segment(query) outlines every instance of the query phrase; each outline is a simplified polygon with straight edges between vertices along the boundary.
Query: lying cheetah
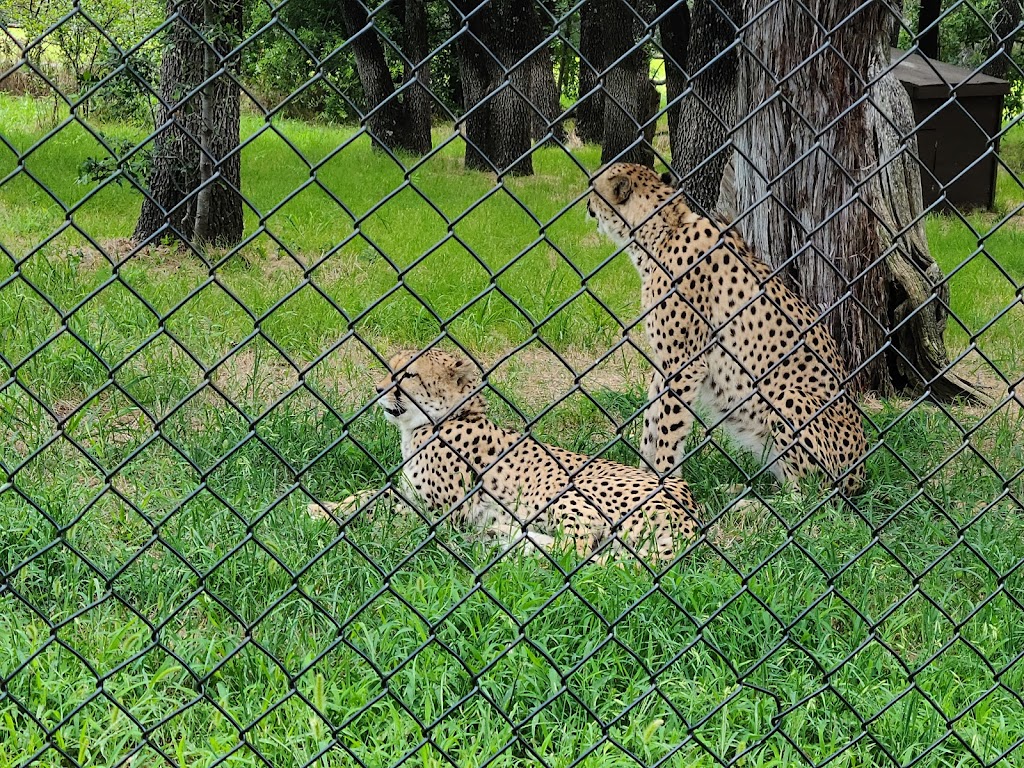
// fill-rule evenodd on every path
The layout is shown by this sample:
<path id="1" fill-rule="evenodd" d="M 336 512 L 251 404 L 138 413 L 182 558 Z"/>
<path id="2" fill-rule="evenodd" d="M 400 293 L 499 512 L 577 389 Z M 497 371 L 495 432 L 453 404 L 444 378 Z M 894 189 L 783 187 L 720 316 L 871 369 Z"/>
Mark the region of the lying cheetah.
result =
<path id="1" fill-rule="evenodd" d="M 692 211 L 678 193 L 648 167 L 617 162 L 597 175 L 586 208 L 600 231 L 628 251 L 641 277 L 647 336 L 657 362 L 645 417 L 642 454 L 660 474 L 675 470 L 683 444 L 694 423 L 695 402 L 709 411 L 708 427 L 720 424 L 738 444 L 760 456 L 779 480 L 794 479 L 821 468 L 851 494 L 862 484 L 864 472 L 859 460 L 867 448 L 859 413 L 841 386 L 847 375 L 835 342 L 814 311 L 763 264 L 736 234 Z"/>
<path id="2" fill-rule="evenodd" d="M 378 383 L 379 404 L 400 431 L 405 478 L 428 508 L 453 508 L 455 520 L 486 532 L 513 537 L 523 533 L 532 541 L 548 547 L 559 530 L 572 540 L 581 555 L 591 554 L 614 536 L 610 549 L 619 549 L 623 543 L 643 558 L 653 554 L 664 561 L 675 558 L 678 542 L 696 533 L 698 510 L 688 485 L 674 477 L 661 482 L 652 472 L 600 459 L 590 459 L 497 427 L 486 418 L 486 403 L 479 393 L 480 382 L 470 362 L 438 350 L 399 353 L 389 363 L 393 373 Z"/>

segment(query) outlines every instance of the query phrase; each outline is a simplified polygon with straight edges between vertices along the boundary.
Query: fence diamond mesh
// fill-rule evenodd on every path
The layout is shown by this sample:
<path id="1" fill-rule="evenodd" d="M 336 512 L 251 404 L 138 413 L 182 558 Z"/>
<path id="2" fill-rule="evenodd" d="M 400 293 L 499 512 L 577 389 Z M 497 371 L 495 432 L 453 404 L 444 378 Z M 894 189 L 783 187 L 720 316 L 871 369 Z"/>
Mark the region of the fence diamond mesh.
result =
<path id="1" fill-rule="evenodd" d="M 1024 518 L 1022 514 L 1020 214 L 1023 206 L 1018 0 L 691 0 L 343 0 L 329 5 L 299 0 L 4 0 L 0 112 L 0 765 L 351 766 L 1024 765 Z"/>

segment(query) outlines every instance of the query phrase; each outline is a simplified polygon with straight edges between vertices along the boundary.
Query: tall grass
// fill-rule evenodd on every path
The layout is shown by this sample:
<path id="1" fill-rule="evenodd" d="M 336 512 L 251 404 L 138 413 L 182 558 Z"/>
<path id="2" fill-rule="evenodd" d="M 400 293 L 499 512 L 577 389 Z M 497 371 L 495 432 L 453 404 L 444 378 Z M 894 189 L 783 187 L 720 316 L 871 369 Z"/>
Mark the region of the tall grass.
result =
<path id="1" fill-rule="evenodd" d="M 442 329 L 488 361 L 535 336 L 561 355 L 584 363 L 611 346 L 637 311 L 639 285 L 631 265 L 595 236 L 574 199 L 585 190 L 585 175 L 560 149 L 539 150 L 536 177 L 505 182 L 462 171 L 458 141 L 411 173 L 408 187 L 378 207 L 405 175 L 359 139 L 332 155 L 351 135 L 346 129 L 244 119 L 243 135 L 263 132 L 242 152 L 247 232 L 261 234 L 226 263 L 160 246 L 126 257 L 140 199 L 128 188 L 77 183 L 77 164 L 100 151 L 82 127 L 69 126 L 41 143 L 0 191 L 0 365 L 0 627 L 0 767 L 47 765 L 393 765 L 409 754 L 414 765 L 721 765 L 968 765 L 1019 762 L 1024 621 L 1021 412 L 876 403 L 865 409 L 872 440 L 867 491 L 851 506 L 781 491 L 728 446 L 704 443 L 683 470 L 705 508 L 709 531 L 678 564 L 657 575 L 635 563 L 619 569 L 499 551 L 448 526 L 382 505 L 334 521 L 310 519 L 306 504 L 383 486 L 399 460 L 397 438 L 369 403 L 379 353 L 433 339 Z M 536 340 L 491 377 L 494 418 L 513 426 L 571 392 L 533 426 L 538 437 L 581 451 L 636 461 L 620 435 L 635 442 L 645 371 L 627 357 L 576 379 Z M 1011 375 L 1019 370 L 1018 305 L 1022 271 L 1016 220 L 975 213 L 966 219 L 929 217 L 929 243 L 950 279 L 953 347 L 974 343 Z M 30 99 L 0 98 L 0 131 L 20 153 L 39 142 L 51 119 Z M 999 190 L 1005 213 L 1024 195 L 1006 176 Z M 15 169 L 15 155 L 0 147 L 0 178 Z M 139 132 L 104 125 L 106 133 L 139 141 Z M 574 159 L 591 170 L 598 156 L 585 148 Z M 317 183 L 276 207 L 312 175 Z"/>

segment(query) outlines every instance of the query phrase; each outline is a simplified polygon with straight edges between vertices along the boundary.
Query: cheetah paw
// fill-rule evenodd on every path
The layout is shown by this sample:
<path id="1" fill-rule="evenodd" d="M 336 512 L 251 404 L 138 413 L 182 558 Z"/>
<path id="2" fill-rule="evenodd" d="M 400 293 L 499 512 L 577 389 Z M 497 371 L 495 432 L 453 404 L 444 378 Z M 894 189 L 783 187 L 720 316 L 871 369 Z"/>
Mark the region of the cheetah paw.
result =
<path id="1" fill-rule="evenodd" d="M 379 491 L 368 489 L 349 496 L 339 502 L 310 503 L 307 507 L 307 513 L 311 518 L 321 520 L 328 520 L 347 516 L 364 507 L 367 518 L 372 518 L 373 507 L 367 505 L 377 496 L 376 502 L 382 501 L 389 494 L 379 495 Z"/>

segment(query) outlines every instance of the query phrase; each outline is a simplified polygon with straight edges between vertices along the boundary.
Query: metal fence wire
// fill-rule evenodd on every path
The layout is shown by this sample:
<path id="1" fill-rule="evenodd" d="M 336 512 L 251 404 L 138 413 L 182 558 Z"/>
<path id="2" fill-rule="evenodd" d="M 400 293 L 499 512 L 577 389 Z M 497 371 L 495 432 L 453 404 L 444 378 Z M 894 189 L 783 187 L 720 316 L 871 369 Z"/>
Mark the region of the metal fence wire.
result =
<path id="1" fill-rule="evenodd" d="M 5 59 L 0 86 L 0 766 L 307 766 L 1024 765 L 1024 555 L 1020 383 L 1022 157 L 1016 43 L 1022 10 L 1014 0 L 843 3 L 826 0 L 339 1 L 169 0 L 163 3 L 3 2 Z M 411 460 L 377 402 L 395 387 L 375 388 L 396 351 L 437 347 L 472 361 L 491 421 L 546 444 L 640 468 L 649 374 L 665 361 L 648 337 L 661 298 L 646 295 L 636 268 L 647 222 L 709 214 L 728 224 L 717 244 L 744 259 L 734 231 L 769 265 L 748 305 L 767 307 L 768 282 L 785 283 L 812 308 L 793 355 L 827 327 L 843 361 L 829 396 L 852 404 L 869 442 L 831 481 L 818 474 L 785 483 L 716 426 L 754 401 L 749 391 L 716 415 L 701 411 L 676 468 L 700 506 L 698 531 L 662 562 L 631 550 L 597 561 L 557 542 L 531 550 L 523 529 L 494 540 L 466 521 L 469 498 L 518 455 L 515 446 L 469 480 L 453 507 L 427 508 L 399 480 Z M 602 236 L 586 214 L 599 170 L 619 160 L 654 166 L 684 197 L 654 201 L 618 246 Z M 649 395 L 669 399 L 728 331 L 711 323 L 707 345 L 681 358 Z M 555 504 L 597 465 L 557 454 L 570 478 Z M 767 355 L 776 331 L 750 321 L 751 357 Z M 545 481 L 544 451 L 521 465 L 526 490 Z M 817 419 L 836 418 L 829 402 L 807 401 Z M 693 275 L 674 275 L 665 290 L 678 292 Z M 863 472 L 860 490 L 842 481 Z"/>

